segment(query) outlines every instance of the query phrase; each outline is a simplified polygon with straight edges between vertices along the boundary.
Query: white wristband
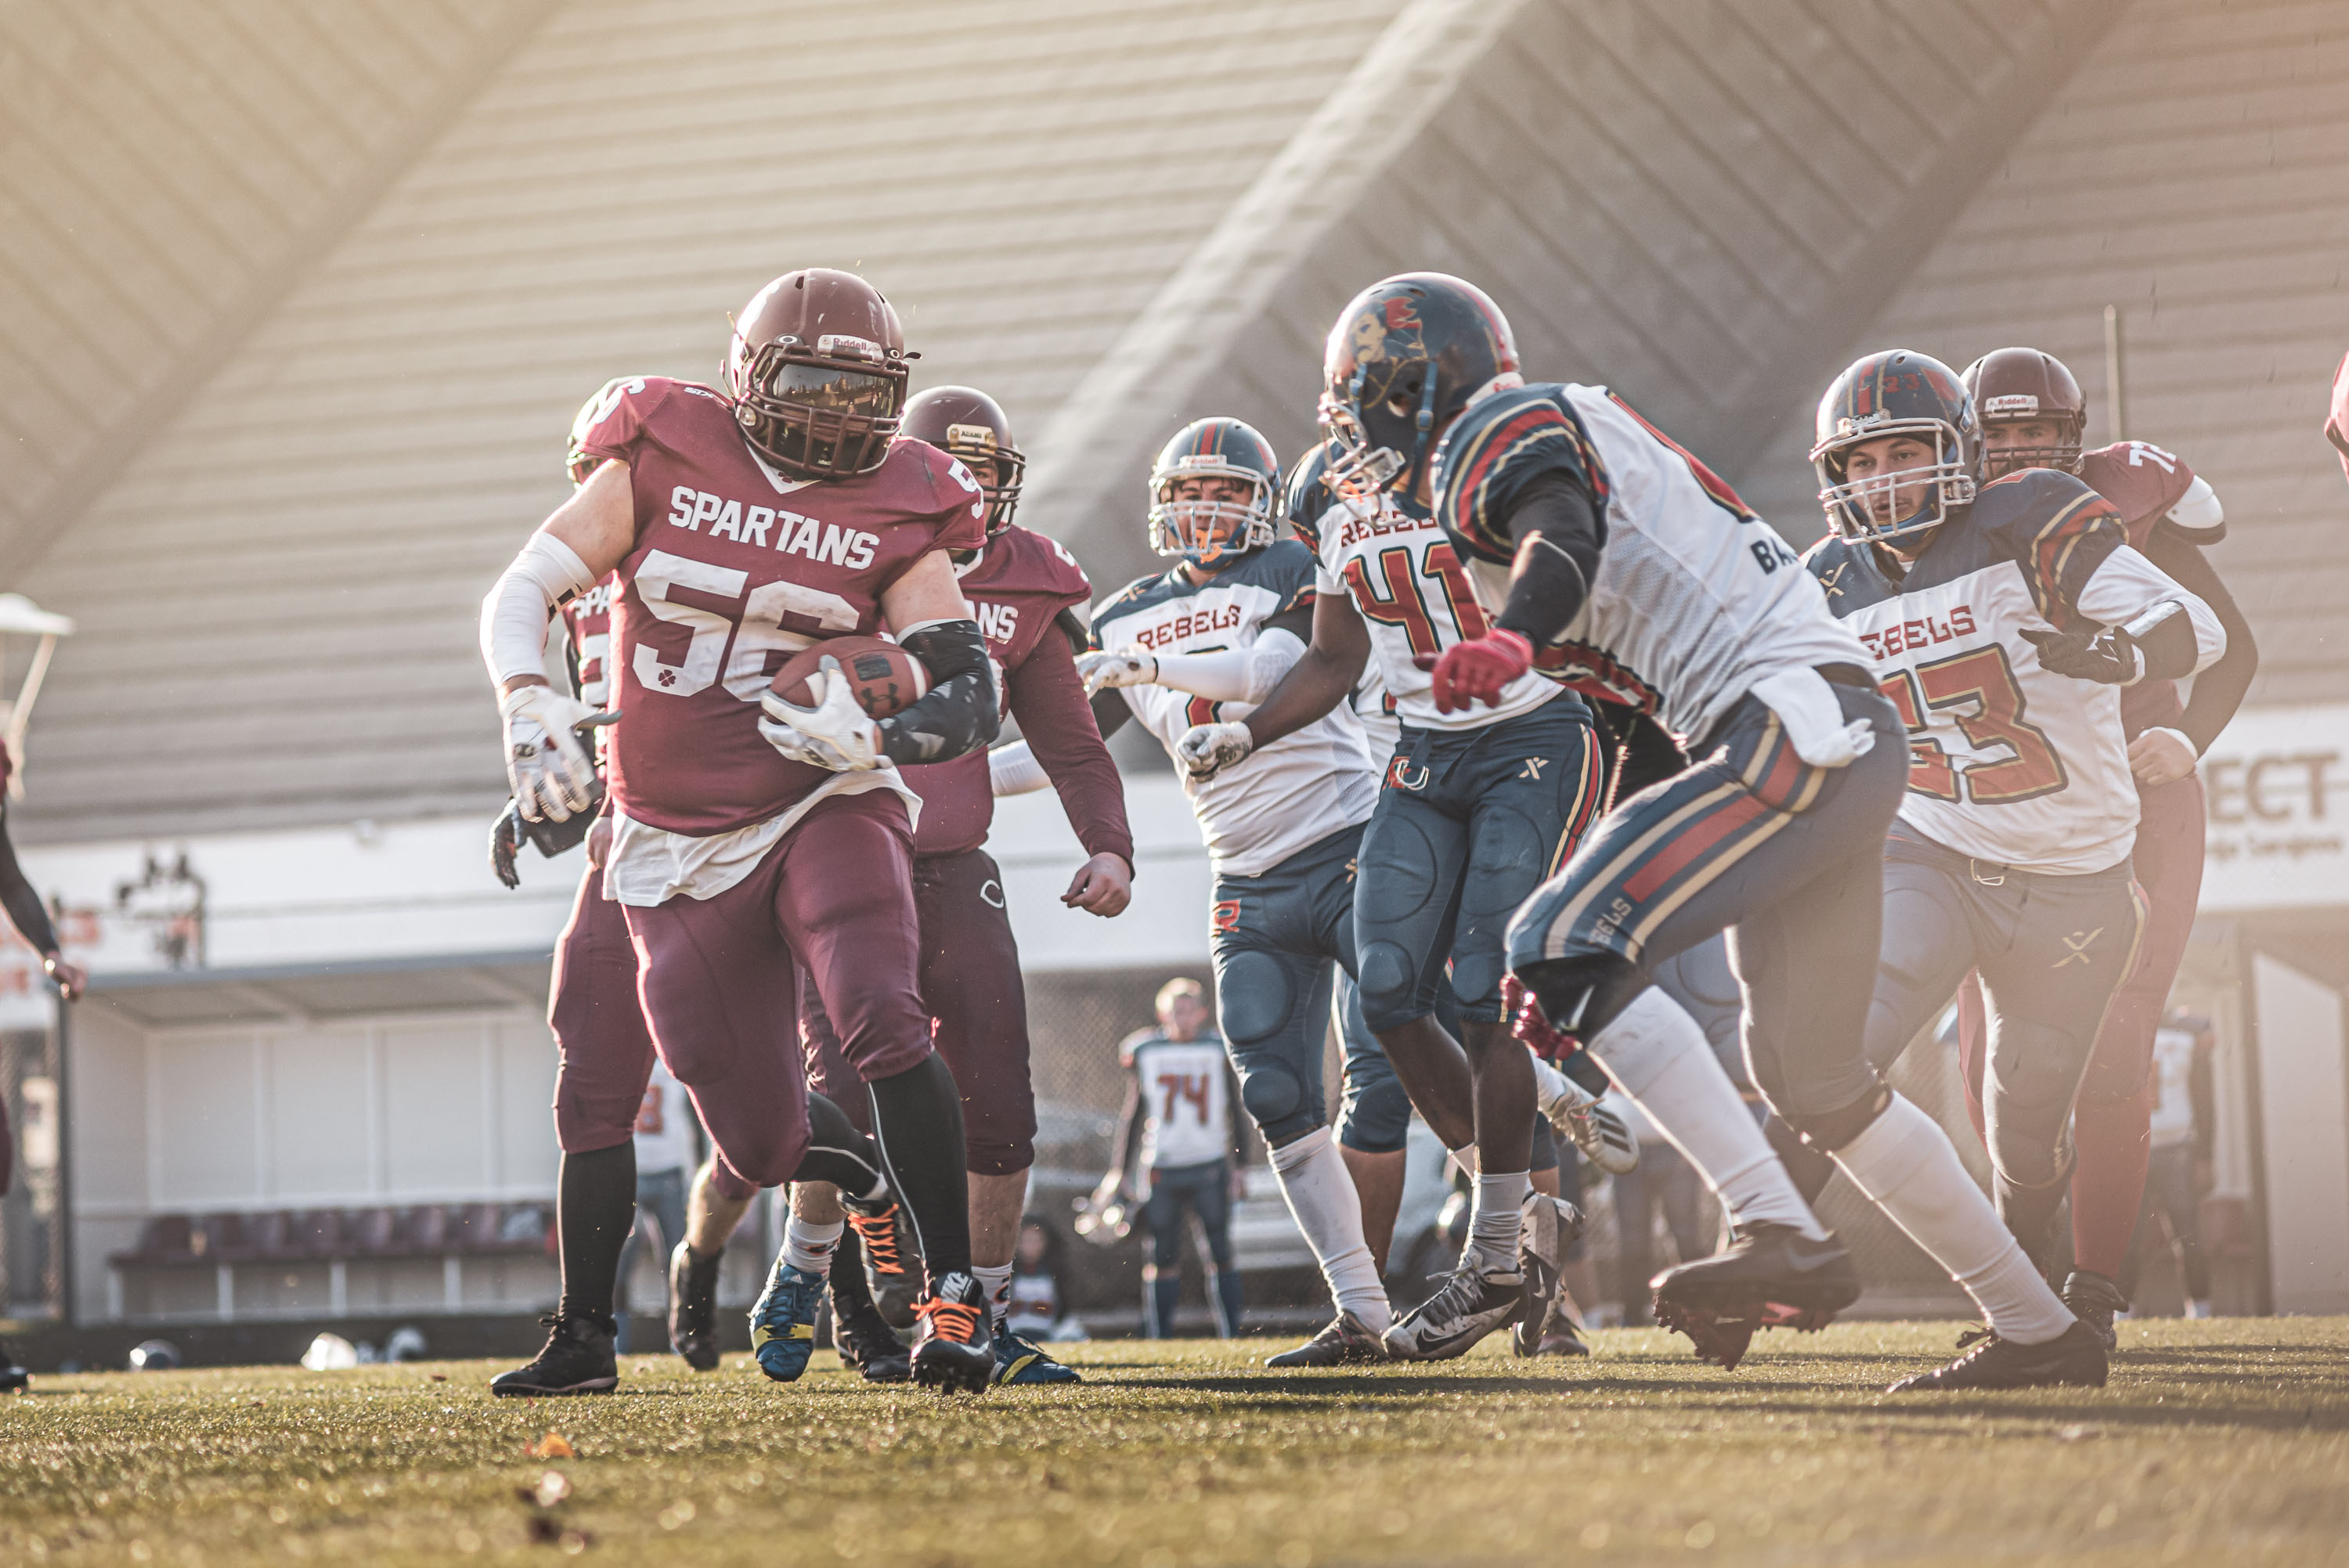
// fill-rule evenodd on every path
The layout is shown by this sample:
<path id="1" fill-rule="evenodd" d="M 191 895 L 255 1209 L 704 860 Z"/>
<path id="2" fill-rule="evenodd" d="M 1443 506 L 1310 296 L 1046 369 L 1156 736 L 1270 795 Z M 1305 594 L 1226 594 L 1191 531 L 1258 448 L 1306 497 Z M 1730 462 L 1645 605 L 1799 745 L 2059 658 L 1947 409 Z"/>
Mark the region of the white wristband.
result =
<path id="1" fill-rule="evenodd" d="M 1046 788 L 1051 780 L 1026 741 L 1021 739 L 991 750 L 988 754 L 991 795 L 1001 797 L 1029 793 Z"/>
<path id="2" fill-rule="evenodd" d="M 498 685 L 519 676 L 543 676 L 549 611 L 566 597 L 593 588 L 595 579 L 581 558 L 564 542 L 542 530 L 533 533 L 484 599 L 481 609 L 481 645 L 485 662 Z"/>

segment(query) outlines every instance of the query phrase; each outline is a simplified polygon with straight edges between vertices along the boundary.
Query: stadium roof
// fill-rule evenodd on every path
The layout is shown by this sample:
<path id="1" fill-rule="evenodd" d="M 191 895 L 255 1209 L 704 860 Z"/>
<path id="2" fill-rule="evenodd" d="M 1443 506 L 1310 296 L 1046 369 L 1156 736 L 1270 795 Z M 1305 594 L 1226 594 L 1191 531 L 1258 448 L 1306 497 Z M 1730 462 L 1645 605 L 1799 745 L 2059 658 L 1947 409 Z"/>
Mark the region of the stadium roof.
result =
<path id="1" fill-rule="evenodd" d="M 1348 294 L 1385 271 L 1436 265 L 1485 281 L 1517 322 L 1535 373 L 1609 382 L 1723 469 L 1795 538 L 1817 531 L 1801 450 L 1816 387 L 1858 349 L 1899 337 L 1954 360 L 2023 338 L 2067 355 L 2097 397 L 2104 304 L 2127 313 L 2131 432 L 2183 450 L 2226 496 L 2238 532 L 2217 557 L 2270 635 L 2259 700 L 2303 700 L 2342 674 L 2348 495 L 2315 427 L 2349 320 L 2337 260 L 2348 237 L 2349 26 L 2323 3 L 2182 0 L 1360 0 L 911 1 L 865 8 L 731 0 L 347 5 L 329 31 L 293 0 L 149 0 L 95 8 L 47 0 L 11 11 L 7 172 L 0 175 L 1 416 L 20 456 L 0 517 L 0 583 L 77 620 L 34 724 L 20 834 L 54 841 L 490 810 L 503 792 L 472 624 L 479 593 L 562 489 L 559 448 L 575 406 L 614 373 L 711 374 L 730 308 L 786 265 L 854 265 L 900 304 L 926 381 L 976 381 L 1004 399 L 1036 457 L 1027 518 L 1071 541 L 1103 588 L 1143 568 L 1137 504 L 1149 453 L 1185 418 L 1237 411 L 1292 453 L 1308 437 L 1320 332 Z"/>

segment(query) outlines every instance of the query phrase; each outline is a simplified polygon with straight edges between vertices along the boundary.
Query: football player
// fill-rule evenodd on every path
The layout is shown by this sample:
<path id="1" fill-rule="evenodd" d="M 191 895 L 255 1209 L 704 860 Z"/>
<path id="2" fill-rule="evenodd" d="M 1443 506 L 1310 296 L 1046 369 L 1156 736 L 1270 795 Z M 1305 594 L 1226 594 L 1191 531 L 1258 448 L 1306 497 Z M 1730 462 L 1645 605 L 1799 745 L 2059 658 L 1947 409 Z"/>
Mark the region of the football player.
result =
<path id="1" fill-rule="evenodd" d="M 1509 917 L 1594 816 L 1604 783 L 1588 707 L 1562 687 L 1526 671 L 1484 710 L 1439 713 L 1430 698 L 1430 677 L 1415 662 L 1487 629 L 1458 559 L 1410 486 L 1345 503 L 1325 448 L 1291 476 L 1290 524 L 1317 559 L 1316 601 L 1307 653 L 1262 707 L 1245 718 L 1202 722 L 1181 743 L 1196 773 L 1238 769 L 1254 749 L 1339 707 L 1357 689 L 1375 645 L 1379 676 L 1399 722 L 1373 815 L 1363 835 L 1353 913 L 1364 1017 L 1433 1129 L 1475 1177 L 1464 1252 L 1444 1286 L 1388 1330 L 1386 1348 L 1400 1358 L 1457 1357 L 1484 1336 L 1526 1315 L 1519 1243 L 1520 1212 L 1531 1190 L 1534 1068 L 1502 1021 L 1503 933 Z M 1460 1018 L 1458 1043 L 1434 1018 L 1447 968 Z M 1464 1106 L 1442 1093 L 1464 1049 L 1473 1094 Z"/>
<path id="2" fill-rule="evenodd" d="M 1570 695 L 1551 702 L 1527 658 L 1509 664 L 1512 634 L 1499 634 L 1434 507 L 1435 382 L 1445 380 L 1446 418 L 1456 417 L 1474 392 L 1501 390 L 1517 381 L 1514 344 L 1496 307 L 1473 286 L 1434 274 L 1412 274 L 1376 284 L 1351 303 L 1330 334 L 1322 414 L 1335 449 L 1321 480 L 1348 508 L 1322 534 L 1323 569 L 1352 595 L 1324 594 L 1317 610 L 1313 646 L 1288 690 L 1248 720 L 1248 737 L 1259 741 L 1320 701 L 1376 646 L 1382 673 L 1411 724 L 1381 796 L 1400 847 L 1387 892 L 1366 886 L 1357 906 L 1364 942 L 1387 907 L 1418 903 L 1409 875 L 1414 841 L 1473 844 L 1474 869 L 1455 848 L 1435 870 L 1436 915 L 1460 924 L 1432 953 L 1454 952 L 1454 979 L 1488 1016 L 1472 1027 L 1492 1061 L 1522 1071 L 1500 1018 L 1505 924 L 1599 806 L 1607 771 L 1583 701 Z M 1732 1212 L 1756 1224 L 1772 1221 L 1816 1241 L 1823 1259 L 1843 1256 L 1818 1229 L 1711 1057 L 1675 1032 L 1638 1062 L 1619 1048 L 1616 1077 L 1635 1099 L 1679 1100 L 1666 1121 L 1718 1183 Z M 1449 697 L 1444 660 L 1490 669 L 1478 707 Z M 1500 1305 L 1466 1274 L 1454 1287 L 1464 1334 Z M 1602 1168 L 1637 1154 L 1624 1139 L 1592 1154 Z M 1382 1036 L 1409 1082 L 1413 1043 Z M 1526 792 L 1546 778 L 1559 793 L 1546 810 Z M 1366 416 L 1379 426 L 1381 445 L 1365 448 L 1358 427 Z M 1631 702 L 1618 686 L 1582 683 L 1599 695 Z M 1536 855 L 1519 831 L 1531 826 L 1540 840 Z"/>
<path id="3" fill-rule="evenodd" d="M 2075 1163 L 2070 1191 L 2075 1265 L 2061 1291 L 2067 1304 L 2114 1347 L 2113 1315 L 2128 1305 L 2117 1284 L 2145 1189 L 2158 1081 L 2152 1068 L 2155 1037 L 2195 919 L 2203 862 L 2206 808 L 2197 760 L 2230 720 L 2258 667 L 2258 650 L 2249 624 L 2202 552 L 2226 535 L 2224 510 L 2209 484 L 2175 455 L 2143 441 L 2121 441 L 2084 453 L 2085 403 L 2075 377 L 2061 361 L 2033 348 L 1995 350 L 1969 366 L 1962 377 L 1982 425 L 1985 479 L 2034 467 L 2073 473 L 2115 505 L 2132 547 L 2211 607 L 2225 634 L 2225 652 L 2194 678 L 2190 697 L 2181 703 L 2175 681 L 2148 678 L 2120 688 L 2120 717 L 2141 814 L 2129 861 L 2147 906 L 2138 958 L 2112 1001 L 2074 1106 Z M 1960 1037 L 1969 1088 L 1980 1084 L 1985 1018 L 1978 988 L 1961 988 Z"/>
<path id="4" fill-rule="evenodd" d="M 636 962 L 619 905 L 603 897 L 601 871 L 609 852 L 610 828 L 600 772 L 590 784 L 590 810 L 527 821 L 512 799 L 492 830 L 492 869 L 508 888 L 520 886 L 514 855 L 524 840 L 550 857 L 586 841 L 588 861 L 568 923 L 556 944 L 549 1004 L 550 1026 L 559 1049 L 554 1119 L 562 1159 L 556 1229 L 564 1290 L 548 1349 L 532 1363 L 492 1380 L 493 1394 L 525 1397 L 604 1391 L 616 1384 L 616 1361 L 599 1349 L 593 1332 L 609 1325 L 621 1254 L 635 1215 L 616 1212 L 611 1196 L 620 1185 L 635 1188 L 634 1124 L 651 1075 L 656 1048 L 637 997 Z M 669 1303 L 672 1346 L 697 1370 L 711 1370 L 719 1361 L 714 1322 L 716 1278 L 726 1240 L 756 1190 L 713 1158 L 696 1178 L 686 1231 L 671 1253 Z M 831 1101 L 814 1096 L 809 1104 L 813 1138 L 794 1175 L 843 1184 L 876 1224 L 888 1224 L 894 1213 L 875 1150 Z M 572 683 L 583 707 L 605 708 L 612 579 L 559 605 Z M 580 443 L 635 381 L 616 377 L 584 405 L 574 424 L 567 466 L 575 490 L 600 465 Z M 887 1326 L 868 1310 L 869 1322 L 844 1312 L 843 1334 Z M 610 1141 L 625 1119 L 632 1135 L 617 1145 Z M 599 751 L 604 730 L 589 727 Z"/>
<path id="5" fill-rule="evenodd" d="M 947 553 L 985 540 L 986 498 L 969 471 L 934 447 L 896 438 L 909 366 L 895 312 L 870 284 L 848 273 L 815 268 L 778 277 L 746 305 L 725 361 L 727 390 L 653 377 L 627 384 L 580 444 L 601 465 L 531 539 L 483 603 L 483 652 L 502 694 L 510 772 L 523 818 L 564 818 L 588 808 L 594 765 L 573 731 L 589 711 L 541 674 L 547 611 L 617 571 L 609 661 L 619 717 L 607 740 L 613 836 L 602 892 L 622 906 L 650 1031 L 731 1171 L 761 1186 L 791 1179 L 811 1139 L 798 1030 L 795 970 L 803 965 L 866 1085 L 881 1154 L 928 1269 L 913 1371 L 926 1386 L 983 1389 L 995 1371 L 984 1291 L 971 1275 L 959 1098 L 934 1049 L 916 990 L 918 940 L 910 880 L 913 795 L 896 765 L 948 760 L 991 740 L 999 721 L 992 666 Z M 769 690 L 780 663 L 822 638 L 874 632 L 885 621 L 931 676 L 928 691 L 899 713 L 873 720 L 835 667 L 816 707 L 798 707 Z M 551 1347 L 579 1336 L 559 1314 Z"/>
<path id="6" fill-rule="evenodd" d="M 983 848 L 994 810 L 988 758 L 975 751 L 953 761 L 906 768 L 905 779 L 925 802 L 915 835 L 914 892 L 922 936 L 920 993 L 933 1023 L 935 1043 L 961 1089 L 969 1188 L 973 1271 L 990 1301 L 999 1384 L 1079 1382 L 1078 1374 L 1006 1326 L 1009 1290 L 1036 1128 L 1024 990 L 999 868 Z M 1087 636 L 1083 616 L 1092 596 L 1089 580 L 1061 544 L 1014 522 L 1024 461 L 1001 407 L 982 391 L 945 386 L 919 393 L 905 407 L 903 432 L 954 455 L 978 476 L 988 500 L 988 533 L 980 547 L 954 552 L 962 592 L 976 612 L 1004 686 L 1005 711 L 1019 722 L 1030 768 L 1058 789 L 1064 811 L 1087 854 L 1062 902 L 1103 917 L 1121 913 L 1130 902 L 1133 851 L 1119 775 L 1102 740 L 1073 658 Z M 814 1086 L 844 1099 L 843 1057 L 819 996 L 806 997 L 802 1014 Z"/>
<path id="7" fill-rule="evenodd" d="M 1562 1031 L 1583 1042 L 1636 1099 L 1655 1091 L 1676 1139 L 1694 1099 L 1719 1109 L 1705 1133 L 1735 1149 L 1736 1129 L 1762 1142 L 1692 1017 L 1647 982 L 1649 967 L 1727 927 L 1744 998 L 1744 1035 L 1751 1078 L 1775 1105 L 1982 1302 L 1995 1331 L 2024 1345 L 2058 1337 L 2073 1321 L 1999 1222 L 1936 1123 L 1882 1083 L 1863 1051 L 1867 1008 L 1849 978 L 1875 968 L 1882 841 L 1905 783 L 1897 717 L 1866 668 L 1866 654 L 1784 542 L 1702 465 L 1599 387 L 1522 384 L 1513 353 L 1497 364 L 1460 346 L 1511 341 L 1496 307 L 1458 279 L 1415 273 L 1367 290 L 1332 332 L 1328 364 L 1333 424 L 1363 482 L 1381 485 L 1425 464 L 1437 518 L 1466 565 L 1494 630 L 1445 651 L 1433 673 L 1438 708 L 1491 700 L 1528 666 L 1600 689 L 1660 718 L 1694 764 L 1634 796 L 1609 816 L 1510 924 L 1508 965 L 1526 994 L 1518 1026 L 1536 1037 Z M 1848 1257 L 1809 1214 L 1780 1171 L 1768 1210 L 1731 1208 L 1737 1228 L 1729 1249 L 1658 1277 L 1657 1311 L 1736 1352 L 1767 1308 L 1815 1325 L 1850 1303 L 1859 1287 Z"/>
<path id="8" fill-rule="evenodd" d="M 0 906 L 21 938 L 41 955 L 41 967 L 66 1003 L 77 1001 L 88 984 L 87 972 L 64 958 L 49 916 L 38 893 L 23 873 L 6 831 L 5 791 L 15 761 L 5 741 L 0 741 Z M 6 1342 L 0 1339 L 0 1393 L 21 1391 L 29 1387 L 29 1375 Z M 0 1102 L 0 1198 L 10 1191 L 14 1162 L 14 1146 L 4 1102 Z"/>
<path id="9" fill-rule="evenodd" d="M 1269 693 L 1302 651 L 1315 598 L 1313 556 L 1302 543 L 1275 540 L 1280 470 L 1269 443 L 1241 420 L 1216 417 L 1185 427 L 1160 452 L 1149 480 L 1148 532 L 1154 550 L 1177 561 L 1168 572 L 1133 582 L 1094 609 L 1089 654 L 1080 659 L 1103 735 L 1138 717 L 1174 757 L 1207 843 L 1215 875 L 1211 920 L 1221 1030 L 1241 1088 L 1241 1101 L 1265 1140 L 1287 1202 L 1325 1276 L 1337 1307 L 1334 1322 L 1307 1345 L 1268 1359 L 1275 1368 L 1379 1359 L 1392 1312 L 1365 1236 L 1362 1211 L 1348 1164 L 1327 1123 L 1321 1051 L 1332 1000 L 1332 964 L 1353 971 L 1352 884 L 1360 838 L 1377 790 L 1361 727 L 1350 711 L 1330 713 L 1268 750 L 1259 767 L 1206 779 L 1191 775 L 1175 748 L 1195 724 L 1237 716 Z M 1006 748 L 996 766 L 1018 766 L 1019 753 Z"/>
<path id="10" fill-rule="evenodd" d="M 1981 429 L 1966 387 L 1940 362 L 1909 350 L 1864 356 L 1834 382 L 1820 403 L 1814 456 L 1831 532 L 1806 558 L 1835 612 L 1857 634 L 1909 734 L 1908 789 L 1883 858 L 1883 946 L 1867 1034 L 1868 1058 L 1886 1068 L 1978 968 L 1991 1015 L 1982 1099 L 1998 1211 L 2034 1266 L 2044 1267 L 2053 1220 L 2072 1171 L 2066 1125 L 2110 999 L 2136 963 L 2143 916 L 2129 862 L 2140 811 L 2121 718 L 2121 686 L 2188 676 L 2218 657 L 2226 636 L 2211 609 L 2133 549 L 2118 512 L 2073 475 L 2019 465 L 1984 483 Z M 2106 1346 L 2090 1325 L 2074 1318 L 2059 1335 L 2021 1341 L 2000 1326 L 1951 1367 L 1909 1381 L 1926 1388 L 2103 1382 Z"/>

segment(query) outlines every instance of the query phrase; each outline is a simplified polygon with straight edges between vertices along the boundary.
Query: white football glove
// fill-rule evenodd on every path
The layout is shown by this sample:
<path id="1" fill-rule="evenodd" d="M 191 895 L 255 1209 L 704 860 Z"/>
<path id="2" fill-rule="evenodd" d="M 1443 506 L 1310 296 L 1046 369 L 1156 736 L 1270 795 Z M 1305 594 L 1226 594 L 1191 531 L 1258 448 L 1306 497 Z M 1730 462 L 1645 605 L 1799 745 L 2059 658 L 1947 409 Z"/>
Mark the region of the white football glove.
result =
<path id="1" fill-rule="evenodd" d="M 1243 761 L 1252 751 L 1255 741 L 1246 724 L 1237 722 L 1220 722 L 1193 727 L 1181 737 L 1174 750 L 1193 779 L 1204 782 L 1221 770 Z"/>
<path id="2" fill-rule="evenodd" d="M 545 684 L 517 686 L 500 700 L 504 722 L 511 789 L 523 819 L 561 822 L 590 808 L 595 778 L 593 761 L 574 727 L 598 716 L 581 701 Z"/>
<path id="3" fill-rule="evenodd" d="M 1093 651 L 1079 655 L 1075 663 L 1089 698 L 1103 689 L 1153 684 L 1157 680 L 1158 665 L 1154 655 L 1140 648 L 1131 647 L 1118 652 Z"/>
<path id="4" fill-rule="evenodd" d="M 820 665 L 824 694 L 823 701 L 812 709 L 790 704 L 770 690 L 761 699 L 766 719 L 759 726 L 761 735 L 786 757 L 835 771 L 867 771 L 881 767 L 880 738 L 875 722 L 860 707 L 836 659 L 827 655 Z"/>

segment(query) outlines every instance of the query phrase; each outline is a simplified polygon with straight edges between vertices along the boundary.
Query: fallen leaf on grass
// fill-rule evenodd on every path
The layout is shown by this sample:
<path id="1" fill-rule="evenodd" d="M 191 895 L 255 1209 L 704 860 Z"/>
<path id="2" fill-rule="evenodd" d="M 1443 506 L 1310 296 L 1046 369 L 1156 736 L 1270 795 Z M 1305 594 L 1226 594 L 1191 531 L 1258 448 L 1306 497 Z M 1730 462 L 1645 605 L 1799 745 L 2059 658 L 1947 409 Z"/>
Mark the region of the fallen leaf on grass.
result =
<path id="1" fill-rule="evenodd" d="M 575 1451 L 571 1444 L 560 1434 L 550 1429 L 537 1443 L 526 1446 L 524 1452 L 529 1457 L 544 1460 L 575 1458 Z"/>

